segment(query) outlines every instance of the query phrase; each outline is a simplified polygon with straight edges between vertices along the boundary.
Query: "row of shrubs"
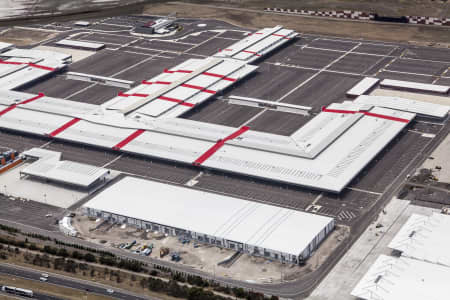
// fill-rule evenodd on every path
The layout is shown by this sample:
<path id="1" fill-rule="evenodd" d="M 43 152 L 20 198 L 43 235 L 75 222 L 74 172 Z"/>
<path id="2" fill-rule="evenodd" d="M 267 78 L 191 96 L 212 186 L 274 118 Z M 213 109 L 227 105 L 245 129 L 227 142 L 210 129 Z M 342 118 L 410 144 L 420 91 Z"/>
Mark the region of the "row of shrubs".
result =
<path id="1" fill-rule="evenodd" d="M 69 257 L 80 260 L 83 260 L 90 263 L 99 263 L 105 265 L 116 267 L 136 272 L 143 272 L 143 263 L 135 260 L 121 259 L 114 256 L 106 255 L 102 255 L 98 258 L 90 252 L 82 253 L 75 250 L 69 252 L 66 248 L 54 247 L 49 245 L 41 246 L 29 242 L 28 239 L 23 240 L 19 240 L 1 237 L 0 238 L 0 243 L 2 244 L 14 246 L 44 253 L 64 258 L 68 258 Z"/>
<path id="2" fill-rule="evenodd" d="M 202 289 L 208 287 L 218 292 L 230 295 L 235 297 L 256 300 L 265 299 L 263 294 L 256 293 L 239 288 L 231 288 L 203 278 L 199 276 L 173 271 L 169 268 L 161 266 L 154 265 L 154 269 L 159 269 L 162 273 L 170 274 L 170 281 L 168 282 L 158 279 L 150 278 L 146 284 L 150 290 L 155 291 L 161 289 L 165 291 L 170 295 L 181 298 L 205 300 L 221 300 L 226 298 L 218 296 L 210 291 Z M 56 245 L 78 249 L 70 252 L 65 248 L 46 245 L 42 247 L 28 241 L 28 239 L 20 240 L 0 237 L 0 244 L 5 244 L 40 252 L 64 258 L 70 258 L 85 261 L 91 263 L 96 263 L 128 270 L 135 272 L 140 272 L 147 271 L 144 267 L 143 263 L 136 260 L 122 259 L 110 252 L 87 247 L 78 244 L 66 243 L 62 241 L 38 234 L 30 233 L 23 233 L 26 236 L 45 241 L 53 241 Z M 22 233 L 19 229 L 0 224 L 0 229 L 14 235 L 18 233 Z M 175 286 L 176 282 L 187 283 L 196 287 Z M 160 275 L 158 270 L 152 270 L 149 275 L 156 276 Z M 181 296 L 176 296 L 168 293 L 174 293 Z M 271 299 L 278 299 L 274 295 Z M 80 252 L 76 250 L 86 251 L 84 253 Z"/>

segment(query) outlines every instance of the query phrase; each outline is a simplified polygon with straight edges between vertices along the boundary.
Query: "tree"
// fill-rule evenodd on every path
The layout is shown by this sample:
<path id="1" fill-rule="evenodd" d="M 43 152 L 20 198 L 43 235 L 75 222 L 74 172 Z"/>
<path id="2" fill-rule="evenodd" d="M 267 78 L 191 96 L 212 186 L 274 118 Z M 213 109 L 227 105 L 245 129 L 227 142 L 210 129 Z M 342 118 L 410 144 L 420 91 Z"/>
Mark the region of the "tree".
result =
<path id="1" fill-rule="evenodd" d="M 88 262 L 96 263 L 97 261 L 96 257 L 92 254 L 90 253 L 86 253 L 84 256 L 84 260 Z"/>
<path id="2" fill-rule="evenodd" d="M 58 254 L 57 255 L 65 258 L 69 256 L 69 255 L 68 251 L 64 248 L 60 248 L 58 251 Z"/>

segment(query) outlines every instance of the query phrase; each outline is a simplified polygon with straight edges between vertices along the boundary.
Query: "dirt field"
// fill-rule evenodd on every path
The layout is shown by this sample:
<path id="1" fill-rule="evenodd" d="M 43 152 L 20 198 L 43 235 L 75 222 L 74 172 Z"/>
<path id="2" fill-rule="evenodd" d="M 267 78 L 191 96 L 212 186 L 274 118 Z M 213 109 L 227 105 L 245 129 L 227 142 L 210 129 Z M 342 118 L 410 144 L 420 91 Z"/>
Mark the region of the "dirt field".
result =
<path id="1" fill-rule="evenodd" d="M 14 44 L 17 46 L 24 46 L 34 44 L 44 40 L 49 39 L 54 37 L 58 34 L 54 32 L 49 32 L 34 30 L 30 30 L 15 28 L 10 28 L 12 29 L 7 29 L 0 32 L 0 41 L 3 42 Z"/>
<path id="2" fill-rule="evenodd" d="M 166 15 L 173 12 L 177 12 L 177 17 L 190 17 L 222 20 L 240 26 L 253 29 L 274 26 L 279 24 L 302 33 L 309 33 L 375 40 L 405 42 L 413 42 L 421 44 L 434 42 L 435 43 L 443 43 L 445 47 L 450 45 L 450 28 L 444 28 L 436 26 L 414 26 L 402 24 L 379 24 L 331 19 L 305 17 L 297 16 L 279 15 L 275 14 L 234 9 L 218 8 L 211 5 L 199 5 L 186 3 L 170 2 L 166 4 L 157 4 L 147 5 L 144 10 L 144 14 Z M 222 6 L 224 2 L 220 2 Z"/>
<path id="3" fill-rule="evenodd" d="M 366 0 L 267 0 L 263 1 L 259 0 L 230 0 L 226 1 L 216 0 L 193 0 L 184 2 L 206 3 L 210 4 L 216 2 L 222 5 L 259 9 L 267 7 L 271 7 L 313 10 L 355 10 L 371 12 L 391 16 L 416 15 L 442 17 L 448 16 L 450 5 L 441 0 L 384 0 L 380 1 Z"/>
<path id="4" fill-rule="evenodd" d="M 301 267 L 296 265 L 282 264 L 280 262 L 244 254 L 232 265 L 227 267 L 216 265 L 220 262 L 233 255 L 234 251 L 227 249 L 223 249 L 210 245 L 198 244 L 196 247 L 194 240 L 186 244 L 182 244 L 177 237 L 163 235 L 136 229 L 132 227 L 114 226 L 112 227 L 107 224 L 103 225 L 98 229 L 94 231 L 89 230 L 99 225 L 100 222 L 91 221 L 86 217 L 75 217 L 74 227 L 80 232 L 83 239 L 96 243 L 102 243 L 112 247 L 116 247 L 120 244 L 130 242 L 136 239 L 137 244 L 129 250 L 122 251 L 133 251 L 144 245 L 154 244 L 153 253 L 149 256 L 160 259 L 159 252 L 162 247 L 168 247 L 171 253 L 178 252 L 182 259 L 179 263 L 193 267 L 218 276 L 254 282 L 267 283 L 279 282 L 281 276 L 285 280 L 292 280 L 300 277 L 317 269 L 343 240 L 348 236 L 349 232 L 348 227 L 338 227 L 325 241 L 307 262 L 305 266 Z M 163 260 L 170 261 L 170 255 L 166 255 Z"/>

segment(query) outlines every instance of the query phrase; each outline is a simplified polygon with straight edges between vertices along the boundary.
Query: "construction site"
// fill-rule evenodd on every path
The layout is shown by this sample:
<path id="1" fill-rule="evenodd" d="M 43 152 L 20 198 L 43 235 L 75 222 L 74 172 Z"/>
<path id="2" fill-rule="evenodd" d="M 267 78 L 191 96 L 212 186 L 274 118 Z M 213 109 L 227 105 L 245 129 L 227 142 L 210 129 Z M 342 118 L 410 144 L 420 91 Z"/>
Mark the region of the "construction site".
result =
<path id="1" fill-rule="evenodd" d="M 281 25 L 255 29 L 243 28 L 219 20 L 133 15 L 20 26 L 24 37 L 30 32 L 50 33 L 25 46 L 0 41 L 0 218 L 4 223 L 57 233 L 70 242 L 82 241 L 124 256 L 197 274 L 230 285 L 288 298 L 330 299 L 333 279 L 340 265 L 353 250 L 379 219 L 405 207 L 420 207 L 426 210 L 427 222 L 449 225 L 442 212 L 450 205 L 449 121 L 450 99 L 450 50 L 390 42 L 371 41 L 305 34 Z M 363 264 L 366 275 L 348 271 L 356 276 L 338 299 L 399 299 L 401 295 L 378 298 L 371 285 L 377 267 L 392 265 L 381 255 L 372 268 Z M 404 256 L 393 260 L 397 264 L 407 261 L 412 269 L 432 274 L 431 268 L 410 262 L 418 254 L 396 244 Z M 404 276 L 398 283 L 408 285 L 415 281 Z"/>

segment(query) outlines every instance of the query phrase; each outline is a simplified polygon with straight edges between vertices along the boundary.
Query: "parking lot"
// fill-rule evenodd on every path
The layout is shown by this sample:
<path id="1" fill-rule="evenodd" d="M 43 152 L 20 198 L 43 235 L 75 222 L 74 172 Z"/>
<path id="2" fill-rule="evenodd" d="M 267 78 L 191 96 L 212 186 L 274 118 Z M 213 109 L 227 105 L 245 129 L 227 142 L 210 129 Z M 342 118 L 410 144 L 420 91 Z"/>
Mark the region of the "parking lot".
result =
<path id="1" fill-rule="evenodd" d="M 229 89 L 222 95 L 224 99 L 214 98 L 183 116 L 188 119 L 237 127 L 247 125 L 253 129 L 278 134 L 289 135 L 304 124 L 324 106 L 337 101 L 349 100 L 344 93 L 365 76 L 373 76 L 422 82 L 450 84 L 450 50 L 420 47 L 401 44 L 357 40 L 301 34 L 298 38 L 281 49 L 256 62 L 259 68 L 253 75 Z M 431 130 L 438 134 L 444 125 L 416 121 L 371 162 L 341 195 L 336 195 L 229 174 L 201 170 L 155 159 L 138 157 L 102 149 L 88 148 L 79 145 L 51 142 L 35 137 L 0 131 L 0 145 L 22 150 L 47 143 L 46 148 L 63 152 L 63 158 L 106 167 L 130 174 L 177 184 L 185 184 L 195 178 L 194 188 L 241 197 L 257 201 L 303 210 L 307 210 L 337 218 L 338 223 L 350 225 L 362 219 L 390 184 L 412 160 L 434 138 L 421 135 Z M 77 33 L 75 39 L 107 44 L 107 48 L 69 66 L 70 71 L 106 76 L 138 82 L 152 77 L 190 58 L 203 58 L 241 39 L 251 30 L 234 26 L 220 21 L 185 19 L 179 21 L 184 29 L 172 36 L 158 38 L 133 35 L 132 29 L 151 17 L 116 17 L 100 20 L 92 27 L 72 29 Z M 32 93 L 43 92 L 51 96 L 95 104 L 104 103 L 123 89 L 98 84 L 66 79 L 63 73 L 23 89 Z M 231 95 L 252 97 L 312 107 L 312 116 L 305 116 L 289 113 L 228 103 L 225 99 Z M 66 29 L 59 36 L 41 44 L 50 44 L 69 35 Z"/>

